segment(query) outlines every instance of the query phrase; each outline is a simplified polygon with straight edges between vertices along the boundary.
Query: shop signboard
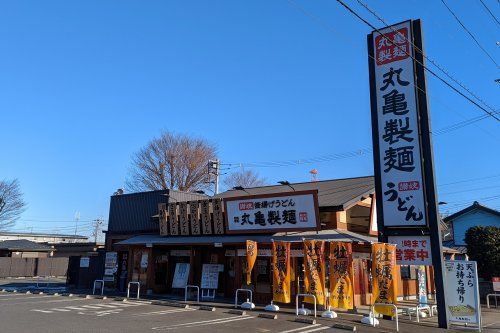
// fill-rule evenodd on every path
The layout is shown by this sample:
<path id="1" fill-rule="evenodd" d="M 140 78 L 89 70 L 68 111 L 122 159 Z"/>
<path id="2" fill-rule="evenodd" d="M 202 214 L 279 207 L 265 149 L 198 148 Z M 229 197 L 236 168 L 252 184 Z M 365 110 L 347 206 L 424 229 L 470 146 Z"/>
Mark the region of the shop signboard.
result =
<path id="1" fill-rule="evenodd" d="M 388 242 L 388 236 L 428 236 L 429 249 L 421 249 L 423 257 L 426 250 L 430 257 L 406 261 L 416 265 L 432 263 L 434 268 L 438 311 L 438 326 L 443 329 L 448 327 L 443 275 L 444 275 L 434 170 L 433 152 L 427 96 L 427 86 L 424 62 L 425 56 L 422 38 L 422 26 L 420 20 L 407 21 L 377 29 L 368 35 L 368 50 L 373 150 L 377 207 L 378 238 L 380 242 Z M 403 250 L 401 259 L 399 263 L 405 262 Z M 411 256 L 412 248 L 408 248 L 407 254 Z"/>
<path id="2" fill-rule="evenodd" d="M 187 202 L 180 202 L 179 205 L 179 216 L 180 234 L 183 235 L 189 235 L 189 224 L 187 206 L 188 208 Z"/>
<path id="3" fill-rule="evenodd" d="M 203 200 L 200 202 L 201 210 L 202 232 L 204 235 L 211 234 L 212 234 L 212 229 L 210 211 L 210 201 L 208 200 Z"/>
<path id="4" fill-rule="evenodd" d="M 431 240 L 429 236 L 388 236 L 388 242 L 397 246 L 396 251 L 396 261 L 398 265 L 425 265 L 429 266 L 432 265 Z"/>
<path id="5" fill-rule="evenodd" d="M 200 226 L 200 222 L 199 205 L 198 201 L 190 201 L 189 204 L 189 223 L 191 227 L 191 234 L 194 235 L 200 235 L 201 233 Z"/>
<path id="6" fill-rule="evenodd" d="M 447 300 L 447 305 L 446 309 L 448 313 L 448 321 L 453 322 L 475 324 L 480 327 L 481 312 L 479 300 L 478 278 L 477 273 L 477 266 L 475 261 L 450 260 L 445 262 L 445 292 Z"/>
<path id="7" fill-rule="evenodd" d="M 278 231 L 311 230 L 319 230 L 319 216 L 317 196 L 317 191 L 298 191 L 294 192 L 279 193 L 264 195 L 229 198 L 224 199 L 227 233 L 274 233 Z"/>
<path id="8" fill-rule="evenodd" d="M 177 212 L 177 204 L 175 203 L 169 203 L 168 206 L 168 215 L 169 223 L 170 235 L 179 235 L 179 228 Z"/>
<path id="9" fill-rule="evenodd" d="M 220 265 L 218 264 L 203 264 L 202 268 L 201 287 L 203 289 L 218 289 L 218 280 L 220 269 Z"/>
<path id="10" fill-rule="evenodd" d="M 186 287 L 189 275 L 190 265 L 189 263 L 177 263 L 175 268 L 173 281 L 172 282 L 172 288 L 184 288 Z"/>
<path id="11" fill-rule="evenodd" d="M 167 204 L 165 203 L 160 203 L 158 206 L 159 227 L 160 231 L 160 235 L 168 235 L 168 230 L 167 211 Z"/>
<path id="12" fill-rule="evenodd" d="M 415 88 L 414 63 L 411 55 L 413 51 L 413 45 L 409 42 L 412 38 L 411 20 L 373 33 L 375 87 L 376 103 L 376 109 L 371 111 L 375 114 L 377 128 L 375 137 L 378 147 L 378 166 L 383 195 L 379 197 L 384 215 L 384 226 L 422 226 L 427 225 L 421 161 L 418 114 Z"/>
<path id="13" fill-rule="evenodd" d="M 214 231 L 215 234 L 224 234 L 224 221 L 222 207 L 222 199 L 213 199 L 212 201 L 213 211 Z"/>

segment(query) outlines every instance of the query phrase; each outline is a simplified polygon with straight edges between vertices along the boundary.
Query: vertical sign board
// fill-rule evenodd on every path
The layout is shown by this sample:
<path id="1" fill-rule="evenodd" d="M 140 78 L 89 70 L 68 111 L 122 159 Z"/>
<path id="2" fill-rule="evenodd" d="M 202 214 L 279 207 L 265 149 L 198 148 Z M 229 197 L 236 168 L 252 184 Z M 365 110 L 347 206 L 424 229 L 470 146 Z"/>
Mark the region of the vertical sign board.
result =
<path id="1" fill-rule="evenodd" d="M 419 125 L 415 87 L 413 54 L 411 21 L 408 21 L 373 33 L 375 89 L 376 108 L 371 110 L 375 115 L 376 121 L 373 125 L 375 134 L 374 138 L 378 147 L 374 153 L 377 157 L 378 176 L 381 187 L 381 196 L 377 195 L 380 208 L 384 212 L 383 219 L 384 227 L 393 226 L 402 227 L 423 226 L 427 224 L 424 199 L 421 150 L 419 134 Z"/>
<path id="2" fill-rule="evenodd" d="M 179 217 L 180 231 L 181 235 L 189 235 L 189 225 L 187 207 L 188 207 L 187 202 L 180 202 L 179 205 Z"/>
<path id="3" fill-rule="evenodd" d="M 170 235 L 179 235 L 179 227 L 177 219 L 177 204 L 175 203 L 169 203 L 168 206 L 168 214 L 170 230 Z"/>
<path id="4" fill-rule="evenodd" d="M 478 325 L 479 331 L 481 326 L 481 312 L 479 300 L 479 294 L 477 270 L 476 261 L 470 261 L 452 260 L 450 261 L 445 261 L 445 291 L 447 299 L 447 305 L 446 309 L 450 322 L 473 324 Z"/>
<path id="5" fill-rule="evenodd" d="M 213 210 L 214 230 L 215 235 L 216 234 L 224 234 L 224 221 L 222 207 L 222 199 L 214 199 L 212 200 Z"/>
<path id="6" fill-rule="evenodd" d="M 200 235 L 200 220 L 199 222 L 200 217 L 199 210 L 199 206 L 197 201 L 190 201 L 189 204 L 189 213 L 190 221 L 189 223 L 191 227 L 191 234 L 194 235 Z"/>
<path id="7" fill-rule="evenodd" d="M 167 214 L 167 204 L 165 203 L 160 203 L 158 206 L 159 223 L 160 235 L 168 235 L 168 231 Z"/>
<path id="8" fill-rule="evenodd" d="M 210 211 L 210 201 L 208 200 L 202 200 L 200 205 L 201 207 L 201 216 L 202 228 L 202 232 L 204 235 L 208 234 L 212 234 L 212 229 Z"/>
<path id="9" fill-rule="evenodd" d="M 368 37 L 372 128 L 377 206 L 377 219 L 380 242 L 388 242 L 388 236 L 429 236 L 437 291 L 438 321 L 440 329 L 448 327 L 443 281 L 443 261 L 438 217 L 434 175 L 432 146 L 427 102 L 421 25 L 419 20 L 411 20 L 373 31 Z"/>

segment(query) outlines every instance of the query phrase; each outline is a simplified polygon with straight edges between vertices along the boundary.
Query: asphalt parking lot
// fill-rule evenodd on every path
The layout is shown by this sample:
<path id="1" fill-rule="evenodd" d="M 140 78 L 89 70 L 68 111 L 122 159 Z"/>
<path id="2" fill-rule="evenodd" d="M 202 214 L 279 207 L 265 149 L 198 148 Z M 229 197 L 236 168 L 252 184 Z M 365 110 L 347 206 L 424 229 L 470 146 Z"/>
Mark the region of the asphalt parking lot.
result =
<path id="1" fill-rule="evenodd" d="M 262 332 L 292 333 L 329 332 L 348 332 L 331 326 L 335 321 L 324 319 L 318 319 L 315 325 L 294 322 L 295 316 L 291 314 L 280 313 L 277 320 L 258 318 L 258 312 L 249 312 L 245 315 L 230 314 L 228 308 L 217 308 L 215 312 L 200 310 L 198 306 L 193 306 L 186 308 L 163 305 L 155 305 L 142 301 L 123 301 L 112 299 L 89 299 L 84 297 L 0 292 L 0 331 L 16 333 L 37 332 L 155 332 Z M 400 332 L 427 333 L 441 331 L 436 328 L 403 321 L 400 325 Z M 394 324 L 386 320 L 382 328 L 374 328 L 357 324 L 357 332 L 385 332 L 394 330 Z M 500 327 L 495 323 L 483 331 L 490 332 L 500 332 Z M 500 312 L 490 312 L 490 317 L 494 319 Z"/>

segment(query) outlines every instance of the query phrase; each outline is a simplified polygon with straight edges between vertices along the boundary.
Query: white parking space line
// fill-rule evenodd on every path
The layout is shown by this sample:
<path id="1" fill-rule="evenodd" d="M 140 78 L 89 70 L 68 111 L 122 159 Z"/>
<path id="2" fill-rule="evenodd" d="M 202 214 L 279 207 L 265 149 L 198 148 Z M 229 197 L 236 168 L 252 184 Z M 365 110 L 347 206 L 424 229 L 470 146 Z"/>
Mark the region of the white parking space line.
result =
<path id="1" fill-rule="evenodd" d="M 330 327 L 322 326 L 324 327 L 320 327 L 313 329 L 302 331 L 299 332 L 301 333 L 306 333 L 318 331 L 327 329 Z"/>
<path id="2" fill-rule="evenodd" d="M 145 305 L 145 303 L 140 303 L 126 304 L 119 302 L 117 302 L 112 304 L 108 303 L 99 303 L 83 305 L 75 306 L 66 306 L 54 308 L 46 309 L 30 309 L 33 311 L 43 313 L 68 312 L 74 311 L 78 313 L 78 314 L 102 316 L 121 312 L 128 307 L 136 307 L 141 305 Z M 84 301 L 89 299 L 71 299 L 74 301 Z"/>
<path id="3" fill-rule="evenodd" d="M 47 310 L 35 309 L 30 310 L 32 311 L 44 313 L 53 313 L 53 311 Z"/>
<path id="4" fill-rule="evenodd" d="M 49 298 L 55 296 L 50 295 L 36 296 L 24 296 L 20 294 L 18 294 L 17 297 L 6 298 L 0 299 L 0 302 L 6 302 L 14 300 L 31 299 Z"/>
<path id="5" fill-rule="evenodd" d="M 134 314 L 134 316 L 140 316 L 159 315 L 173 313 L 187 312 L 192 311 L 196 311 L 196 309 L 188 308 L 184 309 L 175 309 L 159 311 L 147 312 L 142 313 Z"/>
<path id="6" fill-rule="evenodd" d="M 297 328 L 284 331 L 277 332 L 280 333 L 289 333 L 303 330 L 304 329 L 317 327 L 322 325 L 319 324 L 315 324 L 307 327 L 301 327 Z"/>
<path id="7" fill-rule="evenodd" d="M 180 324 L 168 326 L 154 327 L 151 329 L 156 330 L 171 330 L 188 328 L 204 326 L 211 325 L 223 324 L 225 323 L 244 320 L 255 318 L 255 317 L 246 315 L 248 316 L 222 318 L 212 320 L 208 320 L 195 322 L 191 322 Z"/>

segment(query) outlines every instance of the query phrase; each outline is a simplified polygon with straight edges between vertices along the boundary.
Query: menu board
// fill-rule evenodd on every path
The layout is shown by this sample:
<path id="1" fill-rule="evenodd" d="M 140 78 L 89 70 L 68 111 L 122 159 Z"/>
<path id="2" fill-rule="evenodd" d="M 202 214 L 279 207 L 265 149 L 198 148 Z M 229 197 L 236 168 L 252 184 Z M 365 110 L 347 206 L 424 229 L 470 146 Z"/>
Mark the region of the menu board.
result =
<path id="1" fill-rule="evenodd" d="M 204 289 L 218 289 L 218 280 L 220 269 L 220 265 L 216 264 L 203 264 L 202 269 L 202 273 L 201 288 Z"/>
<path id="2" fill-rule="evenodd" d="M 174 277 L 172 283 L 172 288 L 185 288 L 187 284 L 189 275 L 190 265 L 189 263 L 177 263 L 175 268 Z"/>

